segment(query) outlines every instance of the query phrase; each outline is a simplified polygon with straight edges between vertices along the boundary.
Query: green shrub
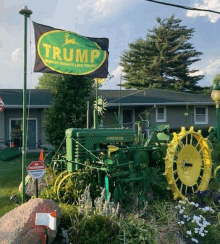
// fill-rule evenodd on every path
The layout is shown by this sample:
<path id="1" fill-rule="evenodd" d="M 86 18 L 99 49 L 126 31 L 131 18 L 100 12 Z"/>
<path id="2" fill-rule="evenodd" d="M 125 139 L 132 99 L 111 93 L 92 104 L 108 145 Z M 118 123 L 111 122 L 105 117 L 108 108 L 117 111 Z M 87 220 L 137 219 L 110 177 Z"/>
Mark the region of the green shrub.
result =
<path id="1" fill-rule="evenodd" d="M 113 222 L 108 216 L 104 216 L 96 214 L 95 214 L 88 218 L 88 217 L 83 219 L 80 224 L 80 243 L 87 244 L 95 244 L 93 243 L 100 244 L 107 243 L 111 244 L 112 243 L 116 243 L 115 240 L 116 236 L 118 233 L 119 229 L 116 223 Z"/>
<path id="2" fill-rule="evenodd" d="M 77 216 L 78 211 L 76 206 L 74 205 L 73 205 L 62 203 L 60 201 L 59 206 L 61 210 L 61 224 L 65 229 L 69 229 L 71 226 L 71 218 L 75 218 L 75 216 Z"/>
<path id="3" fill-rule="evenodd" d="M 198 200 L 190 202 L 187 198 L 185 201 L 179 201 L 179 205 L 175 207 L 178 209 L 179 224 L 186 240 L 195 243 L 204 243 L 208 244 L 210 243 L 215 244 L 219 243 L 220 237 L 220 226 L 218 222 L 218 209 L 216 205 L 208 199 L 209 205 L 199 201 L 198 197 L 194 200 Z"/>
<path id="4" fill-rule="evenodd" d="M 153 244 L 157 244 L 159 243 L 158 238 L 158 229 L 156 225 L 153 221 L 149 221 L 144 219 L 138 214 L 131 214 L 121 219 L 118 220 L 118 224 L 120 229 L 117 239 L 118 243 L 135 244 L 133 243 Z"/>
<path id="5" fill-rule="evenodd" d="M 94 200 L 94 207 L 92 204 L 92 200 L 90 196 L 90 186 L 87 186 L 84 193 L 80 197 L 78 201 L 76 206 L 77 210 L 77 214 L 71 218 L 71 227 L 69 230 L 70 235 L 70 239 L 72 243 L 81 244 L 88 243 L 86 244 L 93 243 L 116 243 L 115 240 L 119 230 L 118 226 L 115 220 L 117 219 L 118 213 L 118 208 L 119 206 L 109 201 L 106 201 L 105 198 L 104 189 L 101 194 L 101 195 Z"/>
<path id="6" fill-rule="evenodd" d="M 215 165 L 216 166 L 220 165 L 220 142 L 215 143 L 211 144 L 213 145 L 212 158 L 212 160 Z"/>

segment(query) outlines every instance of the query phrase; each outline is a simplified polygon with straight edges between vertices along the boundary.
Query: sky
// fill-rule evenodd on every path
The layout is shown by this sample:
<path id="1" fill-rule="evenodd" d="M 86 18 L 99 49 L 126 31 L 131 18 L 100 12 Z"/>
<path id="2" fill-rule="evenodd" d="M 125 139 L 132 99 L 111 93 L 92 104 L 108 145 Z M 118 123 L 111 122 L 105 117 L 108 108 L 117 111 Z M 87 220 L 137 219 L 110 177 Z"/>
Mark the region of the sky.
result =
<path id="1" fill-rule="evenodd" d="M 178 18 L 182 20 L 181 24 L 195 29 L 194 36 L 190 41 L 198 51 L 202 52 L 201 60 L 192 65 L 190 69 L 198 69 L 200 74 L 206 76 L 198 84 L 202 86 L 210 86 L 215 74 L 220 72 L 220 14 L 196 11 L 189 11 L 142 0 L 55 0 L 51 1 L 39 0 L 0 0 L 0 71 L 1 75 L 0 82 L 0 89 L 23 89 L 24 77 L 23 71 L 24 69 L 23 58 L 24 48 L 24 17 L 19 14 L 19 10 L 26 6 L 33 11 L 31 17 L 28 21 L 28 47 L 27 88 L 33 89 L 38 82 L 41 73 L 34 73 L 33 70 L 35 59 L 35 44 L 33 26 L 32 21 L 45 25 L 74 32 L 84 36 L 101 38 L 104 37 L 109 38 L 109 73 L 115 77 L 104 84 L 101 89 L 119 89 L 120 78 L 123 70 L 119 63 L 123 51 L 129 50 L 128 44 L 133 42 L 139 38 L 145 38 L 148 31 L 155 27 L 157 17 L 168 18 L 173 14 Z M 220 0 L 160 0 L 162 1 L 192 7 L 214 10 L 220 12 Z"/>

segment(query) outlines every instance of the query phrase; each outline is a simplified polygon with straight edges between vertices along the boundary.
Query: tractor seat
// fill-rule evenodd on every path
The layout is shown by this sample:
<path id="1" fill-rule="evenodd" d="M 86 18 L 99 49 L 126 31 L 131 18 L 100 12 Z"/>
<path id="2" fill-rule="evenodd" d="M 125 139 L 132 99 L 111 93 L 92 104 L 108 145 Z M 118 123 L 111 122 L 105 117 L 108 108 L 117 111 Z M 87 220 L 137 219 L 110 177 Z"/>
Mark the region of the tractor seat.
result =
<path id="1" fill-rule="evenodd" d="M 153 125 L 152 128 L 154 131 L 159 133 L 160 132 L 166 132 L 164 131 L 169 130 L 170 126 L 166 124 L 161 124 L 159 125 Z"/>

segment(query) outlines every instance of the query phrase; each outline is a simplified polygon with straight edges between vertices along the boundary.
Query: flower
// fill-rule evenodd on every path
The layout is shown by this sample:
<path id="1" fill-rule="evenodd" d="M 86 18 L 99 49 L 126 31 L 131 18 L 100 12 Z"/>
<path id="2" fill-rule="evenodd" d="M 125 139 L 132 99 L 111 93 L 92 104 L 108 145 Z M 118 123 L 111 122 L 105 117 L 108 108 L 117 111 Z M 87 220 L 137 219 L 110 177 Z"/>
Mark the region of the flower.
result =
<path id="1" fill-rule="evenodd" d="M 191 231 L 187 231 L 188 236 L 189 235 L 192 235 L 192 232 Z"/>
<path id="2" fill-rule="evenodd" d="M 203 237 L 206 235 L 203 233 L 199 234 Z"/>
<path id="3" fill-rule="evenodd" d="M 197 233 L 199 232 L 199 228 L 194 228 L 194 232 Z"/>
<path id="4" fill-rule="evenodd" d="M 190 205 L 194 205 L 195 207 L 195 203 L 193 202 L 189 202 Z"/>
<path id="5" fill-rule="evenodd" d="M 191 238 L 192 241 L 196 243 L 198 243 L 198 240 L 194 238 Z"/>

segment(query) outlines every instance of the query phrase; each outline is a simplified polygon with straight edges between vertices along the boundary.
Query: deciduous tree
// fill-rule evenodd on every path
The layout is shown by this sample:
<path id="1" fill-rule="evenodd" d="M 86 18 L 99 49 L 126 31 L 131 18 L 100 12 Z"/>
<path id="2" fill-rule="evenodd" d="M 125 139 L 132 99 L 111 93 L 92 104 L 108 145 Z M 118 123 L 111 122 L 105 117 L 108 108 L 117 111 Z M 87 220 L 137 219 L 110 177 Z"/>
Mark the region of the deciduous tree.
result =
<path id="1" fill-rule="evenodd" d="M 90 97 L 94 81 L 93 79 L 81 76 L 62 75 L 48 74 L 43 74 L 37 87 L 51 90 L 52 100 L 52 106 L 45 111 L 45 119 L 43 124 L 43 128 L 46 136 L 47 141 L 53 145 L 57 148 L 60 144 L 65 136 L 66 129 L 71 128 L 84 128 L 86 125 L 86 113 L 87 101 Z"/>

